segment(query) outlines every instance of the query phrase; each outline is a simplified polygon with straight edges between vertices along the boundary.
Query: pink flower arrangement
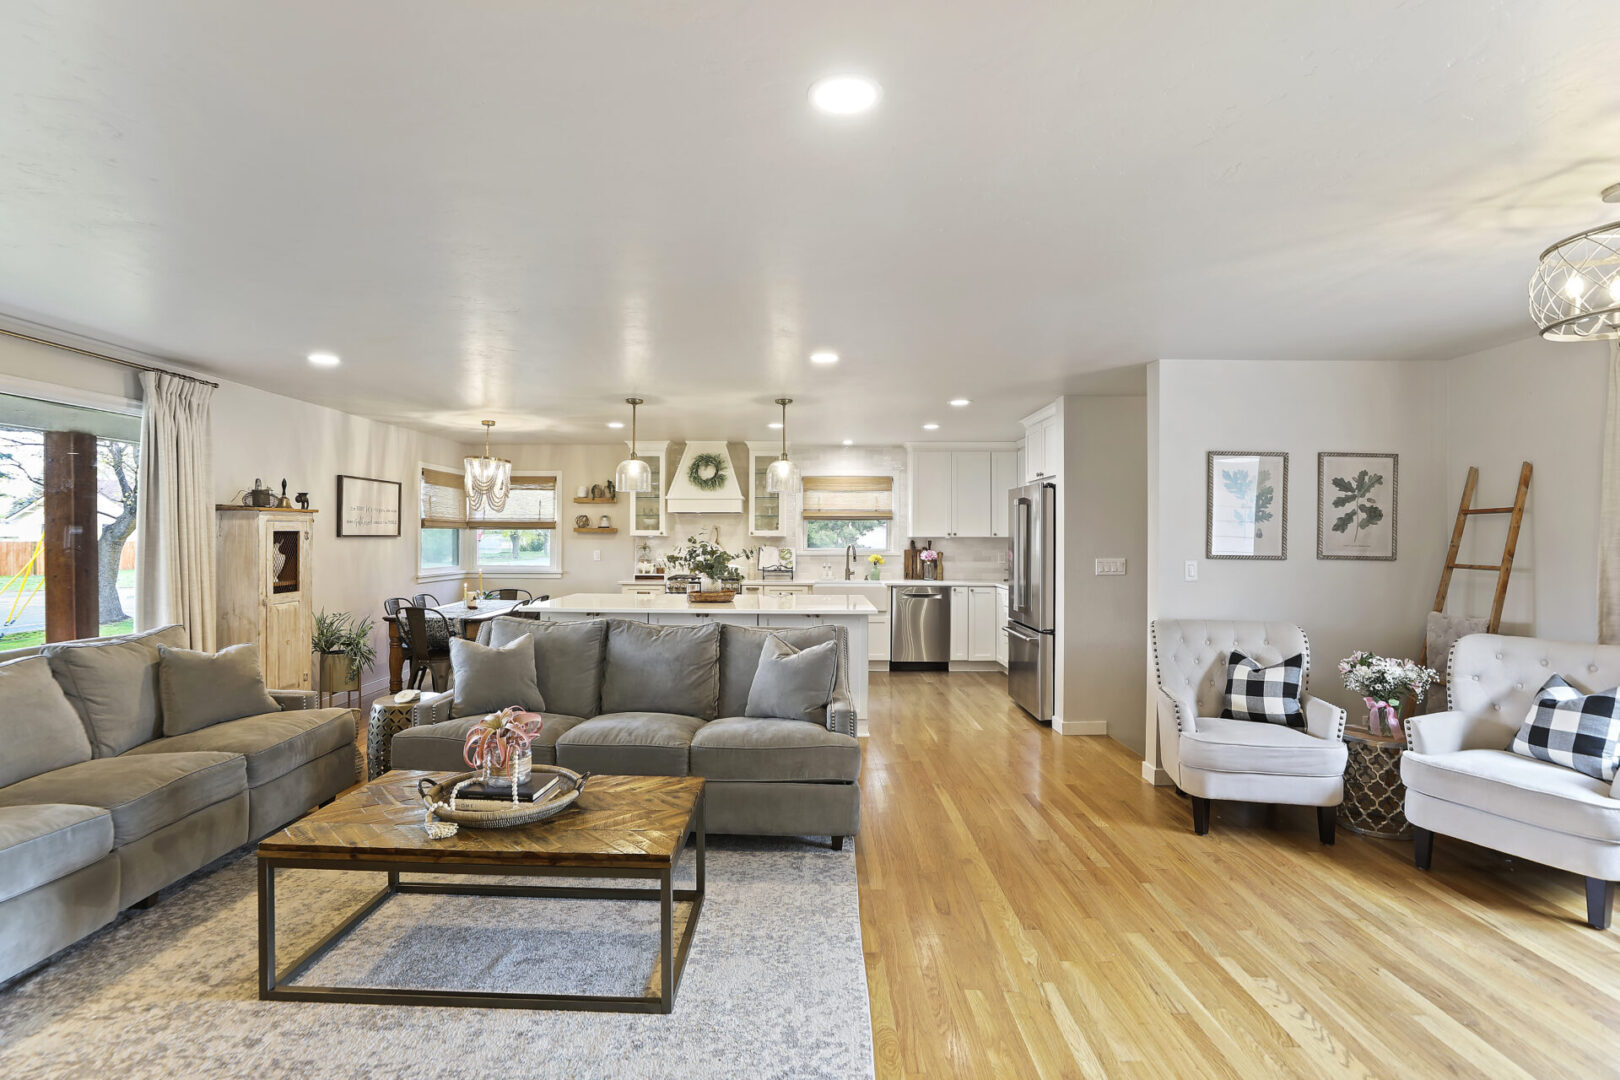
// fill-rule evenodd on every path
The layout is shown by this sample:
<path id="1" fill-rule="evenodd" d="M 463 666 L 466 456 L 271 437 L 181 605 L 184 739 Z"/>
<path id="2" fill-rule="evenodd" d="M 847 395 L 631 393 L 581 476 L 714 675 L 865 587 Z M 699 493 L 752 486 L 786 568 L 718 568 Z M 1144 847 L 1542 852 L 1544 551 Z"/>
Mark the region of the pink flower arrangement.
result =
<path id="1" fill-rule="evenodd" d="M 543 718 L 538 714 L 526 712 L 514 706 L 488 715 L 468 732 L 464 744 L 464 760 L 472 768 L 494 774 L 507 772 L 516 759 L 529 752 L 530 743 L 540 732 L 543 726 Z"/>
<path id="2" fill-rule="evenodd" d="M 919 557 L 922 561 L 929 562 L 937 561 L 939 557 L 939 551 L 932 549 L 925 549 L 919 552 Z"/>

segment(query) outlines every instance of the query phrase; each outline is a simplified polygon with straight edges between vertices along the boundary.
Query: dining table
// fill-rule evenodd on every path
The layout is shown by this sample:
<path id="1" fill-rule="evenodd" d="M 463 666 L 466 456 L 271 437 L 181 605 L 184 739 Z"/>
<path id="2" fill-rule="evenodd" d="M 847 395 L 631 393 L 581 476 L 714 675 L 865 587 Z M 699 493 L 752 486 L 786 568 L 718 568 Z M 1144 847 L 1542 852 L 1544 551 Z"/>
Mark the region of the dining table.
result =
<path id="1" fill-rule="evenodd" d="M 428 608 L 443 615 L 450 624 L 453 633 L 465 637 L 476 637 L 480 625 L 521 605 L 523 601 L 483 599 L 474 608 L 461 601 L 441 604 Z M 400 617 L 385 614 L 382 619 L 388 626 L 388 639 L 389 693 L 396 693 L 403 689 L 405 654 L 400 631 Z"/>

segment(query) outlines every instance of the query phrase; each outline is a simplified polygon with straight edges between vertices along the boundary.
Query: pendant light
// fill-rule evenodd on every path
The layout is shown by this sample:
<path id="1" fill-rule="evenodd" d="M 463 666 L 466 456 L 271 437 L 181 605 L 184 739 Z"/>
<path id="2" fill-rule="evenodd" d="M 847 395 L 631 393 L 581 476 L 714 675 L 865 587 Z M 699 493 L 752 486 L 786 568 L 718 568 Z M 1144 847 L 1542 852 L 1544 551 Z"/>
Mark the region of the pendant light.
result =
<path id="1" fill-rule="evenodd" d="M 652 491 L 651 469 L 648 464 L 637 456 L 636 445 L 637 407 L 645 401 L 637 396 L 624 399 L 632 408 L 630 456 L 618 464 L 615 475 L 615 489 L 624 492 L 643 493 Z"/>
<path id="2" fill-rule="evenodd" d="M 1586 341 L 1620 338 L 1620 222 L 1615 222 L 1569 236 L 1547 248 L 1541 255 L 1529 286 L 1529 310 L 1543 337 L 1553 341 Z M 1605 202 L 1620 202 L 1620 184 L 1612 185 L 1601 194 Z"/>
<path id="3" fill-rule="evenodd" d="M 464 457 L 464 482 L 469 511 L 482 511 L 486 504 L 491 511 L 498 513 L 504 510 L 509 495 L 512 469 L 510 460 L 492 457 L 490 446 L 490 436 L 495 420 L 482 420 L 486 435 L 486 447 L 483 457 Z"/>
<path id="4" fill-rule="evenodd" d="M 792 398 L 776 398 L 775 403 L 782 407 L 782 450 L 780 458 L 769 465 L 766 475 L 766 492 L 773 494 L 798 494 L 801 486 L 801 478 L 799 468 L 788 458 L 787 447 L 786 406 L 792 402 Z"/>

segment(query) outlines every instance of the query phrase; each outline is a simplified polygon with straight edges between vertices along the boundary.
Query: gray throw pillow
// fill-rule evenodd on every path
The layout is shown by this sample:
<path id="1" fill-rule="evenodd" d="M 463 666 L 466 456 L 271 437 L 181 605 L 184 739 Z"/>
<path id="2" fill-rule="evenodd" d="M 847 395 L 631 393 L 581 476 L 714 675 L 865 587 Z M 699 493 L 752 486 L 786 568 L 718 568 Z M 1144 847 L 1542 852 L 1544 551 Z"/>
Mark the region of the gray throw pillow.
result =
<path id="1" fill-rule="evenodd" d="M 494 712 L 513 706 L 532 712 L 546 711 L 546 702 L 537 684 L 534 645 L 530 636 L 525 634 L 498 648 L 459 637 L 449 639 L 453 679 L 453 717 L 459 717 Z"/>
<path id="2" fill-rule="evenodd" d="M 90 760 L 93 752 L 83 722 L 51 674 L 49 662 L 42 655 L 0 664 L 0 737 L 5 748 L 0 754 L 0 788 L 48 771 Z"/>
<path id="3" fill-rule="evenodd" d="M 607 624 L 603 619 L 561 622 L 502 616 L 491 621 L 488 644 L 500 648 L 525 635 L 533 638 L 537 684 L 550 712 L 589 718 L 600 713 L 601 691 Z"/>
<path id="4" fill-rule="evenodd" d="M 160 645 L 158 651 L 163 733 L 169 737 L 180 736 L 221 722 L 279 712 L 279 705 L 266 690 L 261 671 L 257 643 L 240 643 L 212 653 Z"/>
<path id="5" fill-rule="evenodd" d="M 800 650 L 824 642 L 837 642 L 838 627 L 821 623 L 803 626 L 768 629 L 723 624 L 721 628 L 720 695 L 718 716 L 727 718 L 744 716 L 764 643 L 773 636 Z M 816 716 L 814 722 L 825 723 L 825 716 Z"/>
<path id="6" fill-rule="evenodd" d="M 814 721 L 820 709 L 822 717 L 833 694 L 838 662 L 837 645 L 833 642 L 826 642 L 800 650 L 772 634 L 763 646 L 758 667 L 748 699 L 745 716 L 759 718 L 776 718 Z"/>
<path id="7" fill-rule="evenodd" d="M 159 646 L 181 647 L 190 640 L 184 628 L 176 625 L 111 640 L 85 640 L 50 644 L 43 649 L 54 677 L 81 718 L 90 737 L 93 753 L 98 758 L 116 756 L 162 735 L 162 710 L 158 686 Z"/>
<path id="8" fill-rule="evenodd" d="M 712 621 L 694 625 L 660 627 L 614 618 L 609 623 L 602 697 L 602 712 L 662 712 L 710 720 L 716 717 L 719 694 L 719 654 L 720 626 Z"/>

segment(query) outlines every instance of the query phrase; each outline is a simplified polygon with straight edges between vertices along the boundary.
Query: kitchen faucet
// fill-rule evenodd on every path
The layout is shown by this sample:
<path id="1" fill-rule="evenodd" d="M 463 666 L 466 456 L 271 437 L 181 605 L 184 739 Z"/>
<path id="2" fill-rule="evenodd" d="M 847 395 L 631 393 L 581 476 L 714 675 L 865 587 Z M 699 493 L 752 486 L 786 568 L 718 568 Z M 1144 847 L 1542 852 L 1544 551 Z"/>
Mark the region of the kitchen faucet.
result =
<path id="1" fill-rule="evenodd" d="M 856 556 L 856 547 L 853 543 L 846 547 L 845 560 L 845 580 L 852 580 L 854 569 L 854 560 Z"/>

